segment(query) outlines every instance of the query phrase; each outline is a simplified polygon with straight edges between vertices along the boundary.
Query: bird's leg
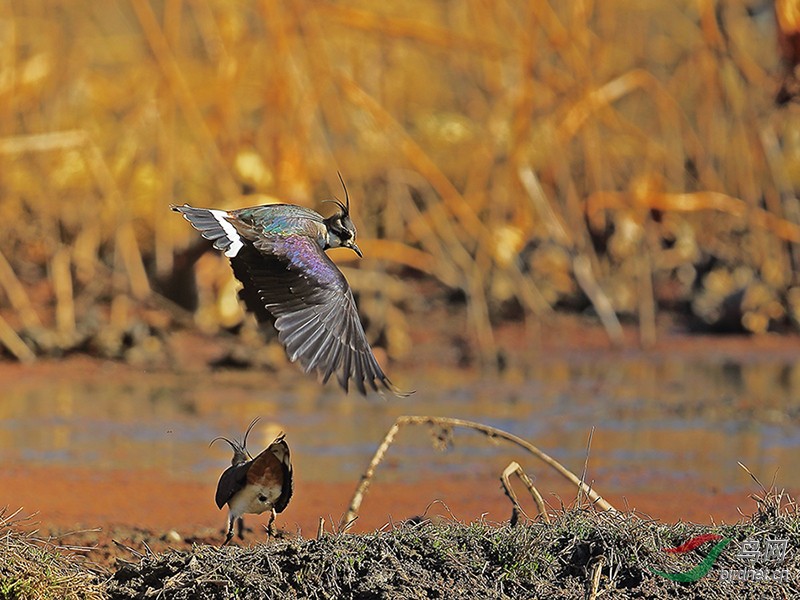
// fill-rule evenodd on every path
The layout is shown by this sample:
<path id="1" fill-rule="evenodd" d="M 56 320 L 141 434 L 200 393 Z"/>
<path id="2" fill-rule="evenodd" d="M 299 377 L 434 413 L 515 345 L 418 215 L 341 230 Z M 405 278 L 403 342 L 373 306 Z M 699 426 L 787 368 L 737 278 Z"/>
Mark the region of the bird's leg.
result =
<path id="1" fill-rule="evenodd" d="M 233 518 L 229 518 L 228 523 L 228 528 L 225 541 L 221 544 L 221 548 L 227 545 L 231 540 L 233 536 L 233 528 L 234 520 Z"/>
<path id="2" fill-rule="evenodd" d="M 237 531 L 239 539 L 243 540 L 244 538 L 244 531 L 245 529 L 243 517 L 239 517 L 237 520 Z"/>
<path id="3" fill-rule="evenodd" d="M 266 528 L 267 532 L 268 539 L 275 536 L 274 522 L 276 518 L 276 513 L 273 507 L 270 512 L 270 518 Z"/>

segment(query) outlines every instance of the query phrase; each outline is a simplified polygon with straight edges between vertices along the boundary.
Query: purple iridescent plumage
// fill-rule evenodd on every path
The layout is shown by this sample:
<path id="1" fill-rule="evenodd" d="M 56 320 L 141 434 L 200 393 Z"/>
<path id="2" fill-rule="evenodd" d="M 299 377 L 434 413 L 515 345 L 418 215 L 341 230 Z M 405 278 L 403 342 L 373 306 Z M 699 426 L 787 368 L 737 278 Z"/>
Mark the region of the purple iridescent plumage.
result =
<path id="1" fill-rule="evenodd" d="M 306 237 L 294 234 L 286 236 L 275 242 L 272 246 L 273 251 L 277 254 L 286 256 L 291 265 L 312 276 L 319 285 L 328 286 L 334 285 L 341 286 L 346 286 L 346 282 L 340 271 L 336 267 L 331 268 L 332 264 L 326 255 L 320 253 L 318 247 Z"/>

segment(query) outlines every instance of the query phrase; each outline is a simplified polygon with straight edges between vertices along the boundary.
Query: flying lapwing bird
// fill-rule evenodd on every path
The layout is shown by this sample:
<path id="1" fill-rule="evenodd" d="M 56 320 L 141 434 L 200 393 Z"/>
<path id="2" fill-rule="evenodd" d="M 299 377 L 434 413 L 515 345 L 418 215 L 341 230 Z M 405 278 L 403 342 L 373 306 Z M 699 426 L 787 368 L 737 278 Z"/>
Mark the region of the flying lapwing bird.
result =
<path id="1" fill-rule="evenodd" d="M 212 440 L 211 444 L 219 440 L 227 442 L 232 448 L 234 453 L 230 466 L 222 474 L 218 483 L 215 498 L 217 506 L 221 509 L 227 504 L 229 509 L 227 534 L 223 546 L 229 543 L 233 536 L 234 521 L 237 523 L 239 539 L 243 539 L 244 522 L 243 514 L 260 514 L 268 510 L 272 512 L 266 529 L 271 536 L 275 516 L 286 508 L 292 496 L 293 486 L 293 474 L 289 450 L 283 432 L 264 450 L 254 458 L 249 453 L 246 446 L 249 433 L 259 419 L 257 418 L 250 423 L 241 442 L 220 436 Z"/>
<path id="2" fill-rule="evenodd" d="M 229 211 L 172 205 L 172 210 L 179 212 L 207 239 L 230 259 L 234 275 L 244 285 L 239 294 L 246 307 L 261 322 L 272 322 L 291 362 L 299 361 L 305 372 L 315 371 L 325 384 L 333 373 L 346 392 L 351 381 L 362 394 L 366 394 L 367 385 L 376 391 L 386 389 L 399 396 L 405 395 L 390 382 L 375 358 L 360 321 L 352 292 L 345 277 L 324 251 L 330 248 L 340 247 L 351 248 L 360 258 L 362 254 L 355 241 L 356 229 L 350 217 L 349 197 L 345 188 L 346 204 L 334 199 L 339 211 L 327 218 L 310 209 L 290 204 L 264 205 Z"/>

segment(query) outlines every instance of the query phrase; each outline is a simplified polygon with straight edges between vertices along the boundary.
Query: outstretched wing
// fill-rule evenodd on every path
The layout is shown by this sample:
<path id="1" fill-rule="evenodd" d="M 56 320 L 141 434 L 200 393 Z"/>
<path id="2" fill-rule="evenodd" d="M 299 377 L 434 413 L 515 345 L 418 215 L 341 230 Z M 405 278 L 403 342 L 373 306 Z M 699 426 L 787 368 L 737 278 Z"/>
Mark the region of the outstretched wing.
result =
<path id="1" fill-rule="evenodd" d="M 365 395 L 367 385 L 378 392 L 380 386 L 392 392 L 396 390 L 380 367 L 372 352 L 359 319 L 353 295 L 344 276 L 314 240 L 304 235 L 291 235 L 269 239 L 260 238 L 253 241 L 253 248 L 259 252 L 241 252 L 231 259 L 235 273 L 245 287 L 244 299 L 248 305 L 254 302 L 254 296 L 261 300 L 261 311 L 265 310 L 272 316 L 281 341 L 291 361 L 299 361 L 306 372 L 315 371 L 325 383 L 333 373 L 342 387 L 347 391 L 351 380 L 361 393 Z M 250 307 L 256 313 L 259 307 Z"/>

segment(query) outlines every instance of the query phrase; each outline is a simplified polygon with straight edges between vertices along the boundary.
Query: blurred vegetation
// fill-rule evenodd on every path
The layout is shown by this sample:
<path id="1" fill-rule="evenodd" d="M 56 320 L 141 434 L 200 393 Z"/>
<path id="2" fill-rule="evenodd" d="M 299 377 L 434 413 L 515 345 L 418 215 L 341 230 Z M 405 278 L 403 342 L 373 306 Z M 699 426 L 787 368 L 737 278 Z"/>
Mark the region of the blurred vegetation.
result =
<path id="1" fill-rule="evenodd" d="M 800 321 L 800 207 L 794 191 L 800 184 L 800 124 L 797 105 L 775 106 L 780 68 L 774 11 L 770 1 L 700 0 L 515 1 L 342 1 L 230 2 L 223 0 L 113 1 L 12 0 L 0 6 L 0 343 L 20 360 L 78 350 L 113 356 L 160 350 L 164 332 L 176 324 L 196 324 L 209 333 L 236 327 L 243 320 L 227 261 L 199 244 L 198 234 L 167 208 L 173 202 L 230 209 L 280 199 L 321 209 L 320 201 L 337 193 L 337 169 L 348 183 L 364 261 L 337 252 L 369 323 L 368 333 L 397 358 L 410 351 L 409 324 L 437 302 L 464 302 L 468 339 L 484 360 L 496 355 L 493 327 L 503 319 L 544 320 L 553 310 L 596 311 L 613 340 L 620 340 L 620 316 L 638 321 L 643 344 L 655 341 L 658 311 L 675 311 L 692 328 L 756 332 L 796 329 Z"/>

